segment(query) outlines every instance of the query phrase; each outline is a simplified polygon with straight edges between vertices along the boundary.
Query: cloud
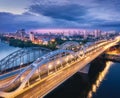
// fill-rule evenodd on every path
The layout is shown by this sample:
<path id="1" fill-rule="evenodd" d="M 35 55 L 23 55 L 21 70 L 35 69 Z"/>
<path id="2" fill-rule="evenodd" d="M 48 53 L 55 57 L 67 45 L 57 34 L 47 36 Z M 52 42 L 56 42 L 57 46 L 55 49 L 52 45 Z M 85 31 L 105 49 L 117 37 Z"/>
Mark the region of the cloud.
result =
<path id="1" fill-rule="evenodd" d="M 104 0 L 106 1 L 100 0 L 74 0 L 74 3 L 73 0 L 33 0 L 33 1 L 30 6 L 26 9 L 25 8 L 25 12 L 21 14 L 14 14 L 10 13 L 0 12 L 0 22 L 1 20 L 0 27 L 0 31 L 9 31 L 16 30 L 20 28 L 30 29 L 49 28 L 95 28 L 99 29 L 99 28 L 104 30 L 109 29 L 119 29 L 120 20 L 119 15 L 120 17 L 119 9 L 120 11 L 120 1 L 118 0 Z"/>
<path id="2" fill-rule="evenodd" d="M 69 20 L 54 18 L 49 17 L 45 16 L 44 16 L 41 14 L 38 15 L 38 14 L 27 12 L 20 15 L 13 14 L 4 12 L 0 12 L 0 22 L 1 20 L 0 27 L 0 32 L 5 31 L 3 32 L 13 31 L 15 32 L 17 30 L 23 28 L 30 30 L 30 29 L 33 30 L 31 29 L 47 28 L 79 28 L 80 26 L 82 27 L 90 25 L 88 24 L 79 24 L 79 23 L 75 21 L 71 21 L 71 23 Z"/>
<path id="3" fill-rule="evenodd" d="M 42 16 L 38 15 L 40 16 L 33 15 L 30 13 L 24 13 L 20 15 L 17 15 L 9 13 L 4 12 L 0 12 L 0 29 L 1 33 L 3 31 L 7 31 L 5 32 L 10 31 L 17 31 L 15 30 L 23 28 L 28 29 L 32 29 L 44 27 L 46 25 L 52 22 L 52 19 L 49 18 L 41 15 Z"/>
<path id="4" fill-rule="evenodd" d="M 46 0 L 42 1 L 36 0 L 36 2 L 32 4 L 29 8 L 29 11 L 34 13 L 41 14 L 45 16 L 53 18 L 54 20 L 58 19 L 56 20 L 62 19 L 70 22 L 70 24 L 72 20 L 73 21 L 80 24 L 81 27 L 81 24 L 88 24 L 83 26 L 94 25 L 96 24 L 94 23 L 101 24 L 101 22 L 109 21 L 113 22 L 114 21 L 120 21 L 120 19 L 118 18 L 120 14 L 119 12 L 120 8 L 119 9 L 120 5 L 119 6 L 120 1 L 116 0 L 113 1 L 107 0 L 103 2 L 102 0 L 74 0 L 74 2 L 73 2 L 70 0 L 59 0 L 61 1 L 55 0 Z"/>
<path id="5" fill-rule="evenodd" d="M 55 6 L 51 5 L 45 5 L 47 6 L 43 5 L 37 5 L 39 4 L 35 5 L 31 5 L 29 9 L 29 11 L 34 13 L 41 14 L 45 16 L 52 17 L 50 18 L 62 19 L 71 21 L 75 21 L 83 19 L 83 16 L 86 14 L 87 10 L 83 7 L 79 5 L 75 4 L 61 5 L 53 5 Z"/>

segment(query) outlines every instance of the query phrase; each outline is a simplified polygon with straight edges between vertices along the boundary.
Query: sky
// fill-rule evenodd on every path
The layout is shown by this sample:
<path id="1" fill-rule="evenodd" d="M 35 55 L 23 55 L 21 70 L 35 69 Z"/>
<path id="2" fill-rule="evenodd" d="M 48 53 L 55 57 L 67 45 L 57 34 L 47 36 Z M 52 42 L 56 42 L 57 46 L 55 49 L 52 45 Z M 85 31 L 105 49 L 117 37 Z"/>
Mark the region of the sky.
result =
<path id="1" fill-rule="evenodd" d="M 0 32 L 14 32 L 19 29 L 23 28 L 27 30 L 31 30 L 48 29 L 92 29 L 111 30 L 115 30 L 120 31 L 120 0 L 0 0 Z"/>

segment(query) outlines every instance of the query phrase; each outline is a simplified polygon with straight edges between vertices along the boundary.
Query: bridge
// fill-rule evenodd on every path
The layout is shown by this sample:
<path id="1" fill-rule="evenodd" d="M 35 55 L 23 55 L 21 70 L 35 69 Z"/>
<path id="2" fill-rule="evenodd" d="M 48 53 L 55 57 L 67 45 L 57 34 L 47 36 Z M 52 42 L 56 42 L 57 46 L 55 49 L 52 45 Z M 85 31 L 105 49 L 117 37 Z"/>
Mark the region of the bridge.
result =
<path id="1" fill-rule="evenodd" d="M 0 74 L 6 73 L 6 72 L 15 70 L 20 68 L 24 66 L 22 65 L 27 65 L 31 63 L 37 59 L 39 57 L 46 53 L 50 52 L 51 50 L 46 48 L 40 47 L 33 47 L 31 48 L 26 48 L 20 49 L 10 54 L 6 57 L 1 60 L 0 61 Z"/>
<path id="2" fill-rule="evenodd" d="M 33 63 L 26 67 L 21 72 L 21 73 L 12 78 L 6 80 L 10 82 L 8 83 L 9 82 L 5 83 L 5 81 L 1 87 L 0 85 L 0 97 L 11 98 L 41 98 L 43 97 L 51 91 L 69 78 L 77 72 L 83 70 L 86 66 L 89 63 L 93 60 L 100 55 L 109 48 L 115 45 L 119 42 L 119 37 L 117 37 L 114 39 L 107 40 L 96 42 L 89 46 L 84 47 L 82 46 L 78 46 L 78 44 L 70 42 L 66 42 L 68 43 L 61 45 L 63 49 L 59 49 L 48 53 L 40 57 L 35 61 Z M 76 51 L 71 51 L 74 49 L 70 48 L 66 48 L 72 46 L 67 44 L 71 43 L 74 48 L 76 46 L 78 50 Z M 65 45 L 65 49 L 64 47 Z"/>

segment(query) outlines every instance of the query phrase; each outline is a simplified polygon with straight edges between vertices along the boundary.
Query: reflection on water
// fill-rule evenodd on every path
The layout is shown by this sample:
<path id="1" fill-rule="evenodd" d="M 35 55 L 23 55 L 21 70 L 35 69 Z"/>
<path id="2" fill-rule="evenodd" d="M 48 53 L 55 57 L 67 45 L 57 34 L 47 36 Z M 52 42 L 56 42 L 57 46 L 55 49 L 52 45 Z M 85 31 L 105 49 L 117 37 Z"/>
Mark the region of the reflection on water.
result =
<path id="1" fill-rule="evenodd" d="M 92 98 L 92 94 L 95 93 L 96 93 L 97 89 L 100 85 L 101 81 L 102 82 L 109 70 L 109 69 L 113 63 L 113 62 L 108 61 L 107 60 L 106 65 L 103 71 L 100 72 L 95 82 L 95 83 L 92 84 L 92 88 L 91 89 L 88 93 L 88 94 L 87 98 Z"/>
<path id="2" fill-rule="evenodd" d="M 107 62 L 104 60 L 99 59 L 97 60 L 96 60 L 92 63 L 88 74 L 77 73 L 72 77 L 65 82 L 52 92 L 46 96 L 44 97 L 47 98 L 118 98 L 120 86 L 119 84 L 120 82 L 119 73 L 120 75 L 120 63 L 114 63 L 114 65 L 118 65 L 111 68 L 110 68 L 113 63 L 109 61 Z M 14 51 L 18 50 L 19 48 L 10 47 L 8 44 L 0 42 L 0 59 L 4 58 L 5 57 L 9 54 L 13 52 Z M 113 81 L 112 81 L 109 79 L 106 80 L 108 81 L 105 81 L 104 85 L 102 85 L 100 84 L 104 82 L 103 80 L 106 78 L 106 75 L 109 76 L 108 78 L 112 77 Z M 103 92 L 105 92 L 109 90 L 109 87 L 111 87 L 110 91 L 109 92 L 111 91 L 113 93 L 109 93 L 109 95 Z M 116 86 L 112 84 L 115 84 L 116 82 L 117 86 Z M 107 85 L 108 87 L 108 88 L 104 86 Z M 115 97 L 111 95 L 116 95 Z M 109 69 L 111 69 L 110 72 L 109 71 Z M 102 90 L 100 89 L 102 86 Z M 107 75 L 108 72 L 109 74 Z M 98 93 L 99 91 L 99 95 Z M 96 94 L 97 92 L 97 96 Z"/>
<path id="3" fill-rule="evenodd" d="M 105 77 L 109 71 L 110 68 L 113 63 L 109 61 L 106 62 L 104 59 L 100 58 L 98 59 L 97 59 L 91 63 L 91 66 L 88 74 L 78 73 L 77 73 L 72 77 L 65 82 L 57 88 L 47 95 L 46 94 L 45 98 L 92 98 L 94 96 L 94 98 L 99 98 L 97 97 L 99 96 L 95 97 L 94 95 L 98 91 L 98 89 L 101 85 L 102 81 L 106 78 Z M 99 97 L 102 98 L 104 97 Z"/>

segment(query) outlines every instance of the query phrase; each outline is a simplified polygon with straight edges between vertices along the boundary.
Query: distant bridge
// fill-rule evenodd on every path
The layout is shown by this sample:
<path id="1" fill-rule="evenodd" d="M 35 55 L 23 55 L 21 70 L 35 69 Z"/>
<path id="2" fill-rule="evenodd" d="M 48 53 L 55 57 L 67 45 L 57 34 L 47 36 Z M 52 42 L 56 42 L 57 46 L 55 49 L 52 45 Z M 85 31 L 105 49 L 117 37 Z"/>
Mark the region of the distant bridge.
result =
<path id="1" fill-rule="evenodd" d="M 82 47 L 84 48 L 77 50 L 79 51 L 65 50 L 66 48 L 67 50 L 66 43 L 65 46 L 66 47 L 63 51 L 63 49 L 56 50 L 48 53 L 49 54 L 44 55 L 25 68 L 20 74 L 13 79 L 10 78 L 9 81 L 11 81 L 7 84 L 1 86 L 0 89 L 0 95 L 1 97 L 12 98 L 14 97 L 19 98 L 40 98 L 42 97 L 51 91 L 63 82 L 73 75 L 78 71 L 84 69 L 88 63 L 89 63 L 106 50 L 112 46 L 116 45 L 119 41 L 119 38 L 117 38 L 113 40 L 106 40 L 98 43 L 94 43 L 93 45 L 86 47 Z M 76 43 L 72 43 L 75 45 L 76 45 Z M 67 44 L 69 44 L 68 42 Z M 64 48 L 64 45 L 63 46 Z M 69 48 L 69 45 L 68 46 Z"/>
<path id="2" fill-rule="evenodd" d="M 6 73 L 6 72 L 14 70 L 23 66 L 26 64 L 30 64 L 31 63 L 41 56 L 51 51 L 51 50 L 46 48 L 40 47 L 34 47 L 30 48 L 24 48 L 16 51 L 12 53 L 6 57 L 1 60 L 0 61 L 0 74 Z"/>
<path id="3" fill-rule="evenodd" d="M 68 41 L 64 43 L 59 46 L 60 49 L 70 50 L 74 50 L 73 51 L 77 49 L 78 51 L 80 48 L 80 44 L 78 42 L 72 41 Z"/>

